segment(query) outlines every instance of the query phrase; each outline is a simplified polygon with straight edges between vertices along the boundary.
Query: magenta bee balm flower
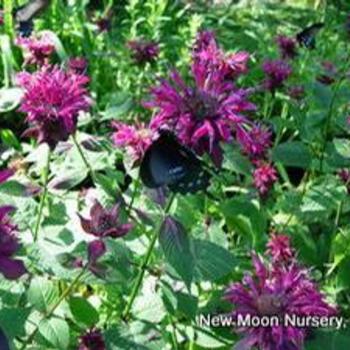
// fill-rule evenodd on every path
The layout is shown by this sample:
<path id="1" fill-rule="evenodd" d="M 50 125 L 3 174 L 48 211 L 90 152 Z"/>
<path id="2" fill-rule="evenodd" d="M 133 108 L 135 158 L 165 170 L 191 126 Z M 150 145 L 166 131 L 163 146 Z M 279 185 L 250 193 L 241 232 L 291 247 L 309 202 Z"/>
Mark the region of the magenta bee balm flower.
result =
<path id="1" fill-rule="evenodd" d="M 264 87 L 272 92 L 273 92 L 277 89 L 282 87 L 284 83 L 292 73 L 292 69 L 286 61 L 280 60 L 266 60 L 263 65 L 263 70 L 265 74 Z"/>
<path id="2" fill-rule="evenodd" d="M 13 257 L 20 247 L 20 245 L 16 236 L 16 226 L 12 224 L 8 215 L 10 213 L 15 209 L 10 206 L 1 206 L 0 209 L 0 271 L 7 279 L 14 280 L 19 278 L 26 273 L 26 269 L 22 261 L 14 258 Z"/>
<path id="3" fill-rule="evenodd" d="M 278 44 L 282 59 L 292 59 L 296 57 L 298 53 L 297 52 L 297 43 L 295 39 L 282 35 L 281 35 L 276 38 L 277 45 Z"/>
<path id="4" fill-rule="evenodd" d="M 51 39 L 48 35 L 43 34 L 39 36 L 33 36 L 28 38 L 26 37 L 18 37 L 16 40 L 16 44 L 23 49 L 24 53 L 24 65 L 33 64 L 40 66 L 42 66 L 49 63 L 49 58 L 55 52 L 55 47 Z"/>
<path id="5" fill-rule="evenodd" d="M 237 327 L 237 331 L 243 335 L 243 339 L 236 345 L 235 349 L 284 350 L 301 350 L 310 329 L 310 326 L 294 326 L 286 323 L 286 317 L 297 317 L 301 320 L 308 316 L 319 317 L 336 315 L 337 311 L 334 307 L 328 304 L 324 297 L 310 277 L 308 270 L 299 266 L 294 258 L 294 252 L 285 238 L 281 236 L 275 236 L 268 246 L 268 253 L 272 254 L 272 262 L 265 262 L 256 253 L 252 253 L 252 258 L 254 270 L 253 274 L 246 275 L 242 282 L 234 283 L 226 290 L 225 299 L 235 306 L 232 316 L 234 320 L 238 321 L 239 317 L 270 317 L 279 320 L 278 323 L 274 322 L 271 326 L 262 327 L 255 327 L 247 325 Z M 279 264 L 281 257 L 288 258 L 285 264 Z"/>
<path id="6" fill-rule="evenodd" d="M 78 350 L 104 350 L 106 349 L 105 344 L 103 337 L 103 336 L 100 330 L 96 328 L 95 328 L 88 330 L 85 334 L 80 337 L 80 342 L 78 348 Z"/>
<path id="7" fill-rule="evenodd" d="M 138 40 L 133 40 L 129 41 L 127 45 L 131 52 L 131 54 L 134 60 L 139 64 L 143 64 L 148 62 L 152 62 L 156 60 L 159 54 L 159 46 L 156 42 L 150 41 L 146 41 L 142 39 Z"/>
<path id="8" fill-rule="evenodd" d="M 278 175 L 276 170 L 271 164 L 262 162 L 258 162 L 256 168 L 253 173 L 254 180 L 254 184 L 258 191 L 261 196 L 264 196 L 269 192 L 273 185 L 278 179 Z"/>
<path id="9" fill-rule="evenodd" d="M 24 89 L 24 96 L 19 110 L 27 114 L 26 120 L 30 126 L 25 133 L 26 136 L 33 136 L 37 138 L 39 143 L 47 142 L 53 149 L 59 141 L 66 141 L 70 135 L 75 133 L 79 112 L 88 110 L 91 103 L 86 86 L 89 80 L 86 76 L 75 74 L 72 72 L 67 72 L 55 66 L 52 67 L 45 67 L 38 71 L 31 74 L 26 72 L 20 73 L 17 77 L 19 85 Z"/>
<path id="10" fill-rule="evenodd" d="M 14 171 L 10 169 L 3 169 L 5 170 L 0 170 L 0 184 L 4 182 L 10 178 L 10 177 L 14 175 Z"/>
<path id="11" fill-rule="evenodd" d="M 160 85 L 152 89 L 152 100 L 145 104 L 147 108 L 156 108 L 158 112 L 151 121 L 150 127 L 156 130 L 165 126 L 174 131 L 182 142 L 192 148 L 199 154 L 208 153 L 212 158 L 216 165 L 220 165 L 222 158 L 222 153 L 219 142 L 229 142 L 232 138 L 232 132 L 240 128 L 244 124 L 249 122 L 242 112 L 254 110 L 255 106 L 247 100 L 246 91 L 237 89 L 232 83 L 226 81 L 220 70 L 213 71 L 208 75 L 205 66 L 195 62 L 191 68 L 194 80 L 194 85 L 187 85 L 176 70 L 172 72 L 170 81 L 163 80 Z"/>
<path id="12" fill-rule="evenodd" d="M 152 141 L 152 136 L 153 132 L 147 127 L 142 123 L 137 123 L 134 125 L 128 125 L 121 122 L 113 121 L 112 126 L 115 130 L 112 136 L 113 143 L 118 147 L 126 148 L 130 153 L 132 157 L 135 161 L 139 161 L 143 156 L 148 147 Z"/>
<path id="13" fill-rule="evenodd" d="M 237 139 L 241 146 L 244 153 L 248 155 L 251 159 L 263 158 L 268 150 L 271 146 L 272 142 L 271 137 L 272 139 L 272 134 L 270 130 L 265 127 L 261 125 L 253 125 L 248 131 L 242 128 L 237 131 Z"/>

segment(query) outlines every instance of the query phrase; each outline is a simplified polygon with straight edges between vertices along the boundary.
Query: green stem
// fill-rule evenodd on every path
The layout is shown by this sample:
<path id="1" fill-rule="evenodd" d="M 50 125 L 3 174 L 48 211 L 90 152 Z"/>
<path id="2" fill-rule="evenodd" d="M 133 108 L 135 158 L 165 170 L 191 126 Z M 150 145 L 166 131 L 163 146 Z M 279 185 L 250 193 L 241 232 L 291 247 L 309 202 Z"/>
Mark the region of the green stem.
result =
<path id="1" fill-rule="evenodd" d="M 334 90 L 331 101 L 330 102 L 328 111 L 325 124 L 323 137 L 324 141 L 321 149 L 320 164 L 319 170 L 322 172 L 323 168 L 325 153 L 327 145 L 327 141 L 329 130 L 331 126 L 331 122 L 334 108 L 335 101 L 342 83 L 346 78 L 346 76 L 350 60 L 350 55 L 347 56 L 346 61 L 342 70 L 342 75 L 339 79 L 334 89 Z"/>
<path id="2" fill-rule="evenodd" d="M 11 0 L 4 0 L 4 25 L 6 34 L 11 38 L 13 38 L 14 37 L 13 32 L 13 19 L 12 15 L 13 11 L 13 1 Z"/>
<path id="3" fill-rule="evenodd" d="M 36 242 L 38 238 L 38 235 L 41 222 L 43 214 L 43 211 L 48 191 L 48 181 L 50 164 L 51 156 L 51 149 L 49 149 L 48 152 L 47 156 L 47 160 L 44 168 L 44 172 L 43 177 L 44 175 L 43 181 L 44 189 L 40 199 L 38 216 L 37 219 L 34 230 L 34 242 Z"/>
<path id="4" fill-rule="evenodd" d="M 131 309 L 135 299 L 139 292 L 145 272 L 146 272 L 148 265 L 150 259 L 156 242 L 160 232 L 161 226 L 162 228 L 163 219 L 167 214 L 168 214 L 176 194 L 172 194 L 165 209 L 163 213 L 163 217 L 159 222 L 157 229 L 155 230 L 148 248 L 144 259 L 141 265 L 136 281 L 132 290 L 131 295 L 128 302 L 126 307 L 121 317 L 125 320 L 127 320 Z"/>
<path id="5" fill-rule="evenodd" d="M 28 344 L 30 344 L 33 340 L 39 329 L 39 326 L 41 322 L 47 318 L 51 317 L 57 308 L 66 297 L 69 296 L 72 291 L 80 281 L 81 278 L 84 274 L 88 266 L 87 264 L 76 277 L 70 285 L 65 289 L 60 297 L 57 301 L 51 308 L 43 317 L 39 322 L 35 329 L 34 330 L 29 336 L 20 349 L 21 350 L 22 350 L 26 349 Z"/>
<path id="6" fill-rule="evenodd" d="M 76 146 L 79 153 L 89 173 L 94 181 L 95 181 L 95 173 L 93 169 L 85 155 L 76 137 L 76 134 L 73 134 L 73 139 L 75 146 Z"/>

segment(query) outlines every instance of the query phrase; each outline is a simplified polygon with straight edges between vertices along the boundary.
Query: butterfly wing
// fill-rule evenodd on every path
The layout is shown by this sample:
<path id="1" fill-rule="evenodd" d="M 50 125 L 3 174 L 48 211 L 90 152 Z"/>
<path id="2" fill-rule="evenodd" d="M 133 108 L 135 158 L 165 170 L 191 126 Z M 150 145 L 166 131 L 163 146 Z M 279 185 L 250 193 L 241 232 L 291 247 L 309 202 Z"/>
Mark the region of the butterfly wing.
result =
<path id="1" fill-rule="evenodd" d="M 209 176 L 202 168 L 200 161 L 191 150 L 180 144 L 174 136 L 168 132 L 162 131 L 159 138 L 148 148 L 142 161 L 140 169 L 140 175 L 142 180 L 146 187 L 153 188 L 164 186 L 169 186 L 170 190 L 182 193 L 195 192 L 208 186 L 209 180 Z"/>
<path id="2" fill-rule="evenodd" d="M 315 49 L 316 45 L 316 36 L 317 34 L 324 25 L 323 23 L 316 23 L 306 28 L 295 36 L 299 44 L 300 45 L 305 47 L 309 49 Z"/>
<path id="3" fill-rule="evenodd" d="M 15 9 L 14 14 L 17 24 L 17 29 L 21 36 L 26 37 L 30 36 L 33 30 L 34 25 L 33 22 L 33 18 L 46 8 L 49 4 L 49 0 L 33 0 L 27 4 L 19 7 Z"/>

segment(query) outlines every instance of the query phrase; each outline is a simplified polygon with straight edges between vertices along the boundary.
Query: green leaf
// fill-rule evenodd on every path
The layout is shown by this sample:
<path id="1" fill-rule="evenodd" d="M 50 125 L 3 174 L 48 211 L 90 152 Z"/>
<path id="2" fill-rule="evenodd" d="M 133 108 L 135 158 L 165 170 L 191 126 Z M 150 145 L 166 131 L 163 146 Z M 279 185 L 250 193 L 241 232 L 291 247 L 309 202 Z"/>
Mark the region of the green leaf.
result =
<path id="1" fill-rule="evenodd" d="M 87 327 L 91 327 L 98 323 L 99 319 L 99 315 L 96 309 L 85 299 L 81 297 L 71 297 L 69 303 L 70 309 L 74 318 L 77 322 L 82 324 L 86 326 Z"/>
<path id="2" fill-rule="evenodd" d="M 9 129 L 4 129 L 0 131 L 0 136 L 3 143 L 9 147 L 12 147 L 17 150 L 20 151 L 22 150 L 22 147 L 20 143 L 14 133 Z"/>
<path id="3" fill-rule="evenodd" d="M 30 313 L 30 308 L 2 308 L 0 311 L 0 328 L 4 330 L 7 335 L 11 338 L 18 336 L 23 336 L 26 334 L 25 325 L 26 322 Z"/>
<path id="4" fill-rule="evenodd" d="M 272 159 L 276 162 L 281 162 L 283 165 L 303 168 L 307 168 L 311 165 L 312 157 L 310 152 L 307 146 L 301 142 L 295 141 L 293 142 L 289 142 L 283 143 L 277 146 L 273 151 Z"/>
<path id="5" fill-rule="evenodd" d="M 42 312 L 49 312 L 50 308 L 58 298 L 58 291 L 53 282 L 49 281 L 42 277 L 35 277 L 32 281 L 29 288 L 27 296 L 29 303 L 33 305 L 36 309 Z"/>
<path id="6" fill-rule="evenodd" d="M 227 250 L 218 245 L 208 241 L 202 240 L 193 240 L 193 251 L 195 262 L 195 279 L 198 281 L 215 281 L 223 277 L 231 272 L 237 264 L 237 261 L 231 253 Z"/>
<path id="7" fill-rule="evenodd" d="M 53 345 L 55 349 L 64 350 L 68 349 L 70 339 L 69 334 L 69 327 L 66 321 L 61 319 L 53 318 L 48 320 L 44 318 L 39 324 L 39 332 L 49 343 Z"/>
<path id="8" fill-rule="evenodd" d="M 131 97 L 128 93 L 122 92 L 114 94 L 110 97 L 110 101 L 114 101 L 108 105 L 105 111 L 101 113 L 102 115 L 101 121 L 102 119 L 102 121 L 114 119 L 118 119 L 120 117 L 124 116 L 130 111 L 133 106 L 133 102 Z"/>
<path id="9" fill-rule="evenodd" d="M 84 181 L 88 174 L 88 171 L 86 169 L 78 171 L 74 170 L 73 170 L 65 172 L 67 173 L 56 175 L 50 182 L 48 187 L 53 188 L 59 190 L 69 190 L 73 188 L 79 184 Z"/>
<path id="10" fill-rule="evenodd" d="M 27 190 L 25 186 L 14 180 L 10 180 L 0 185 L 0 194 L 2 193 L 8 195 L 16 197 L 23 197 L 27 196 Z"/>
<path id="11" fill-rule="evenodd" d="M 188 237 L 182 224 L 173 218 L 169 216 L 164 220 L 161 229 L 159 239 L 160 245 L 164 253 L 166 259 L 171 266 L 185 282 L 188 286 L 191 283 L 193 275 L 193 257 L 190 250 L 190 243 Z"/>

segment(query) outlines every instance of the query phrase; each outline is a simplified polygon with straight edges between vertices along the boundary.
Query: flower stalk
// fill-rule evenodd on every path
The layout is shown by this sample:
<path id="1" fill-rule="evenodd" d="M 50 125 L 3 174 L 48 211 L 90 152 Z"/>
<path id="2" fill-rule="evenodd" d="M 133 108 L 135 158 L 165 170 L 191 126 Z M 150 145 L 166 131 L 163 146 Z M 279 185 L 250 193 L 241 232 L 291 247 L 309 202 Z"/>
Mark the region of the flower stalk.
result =
<path id="1" fill-rule="evenodd" d="M 128 302 L 126 307 L 121 317 L 126 321 L 128 320 L 129 314 L 141 286 L 144 275 L 146 271 L 156 242 L 160 232 L 162 226 L 163 220 L 169 212 L 175 197 L 175 194 L 173 193 L 170 198 L 166 207 L 163 213 L 162 218 L 159 222 L 157 228 L 154 232 L 154 235 L 152 236 L 150 244 L 148 248 L 144 259 L 142 263 L 135 283 Z"/>
<path id="2" fill-rule="evenodd" d="M 48 151 L 46 163 L 44 168 L 43 181 L 43 185 L 44 187 L 43 192 L 40 199 L 38 217 L 37 215 L 37 220 L 35 226 L 33 235 L 34 241 L 35 242 L 37 241 L 41 222 L 43 214 L 43 210 L 45 205 L 46 200 L 48 191 L 48 182 L 50 165 L 51 155 L 52 153 L 50 148 Z"/>

